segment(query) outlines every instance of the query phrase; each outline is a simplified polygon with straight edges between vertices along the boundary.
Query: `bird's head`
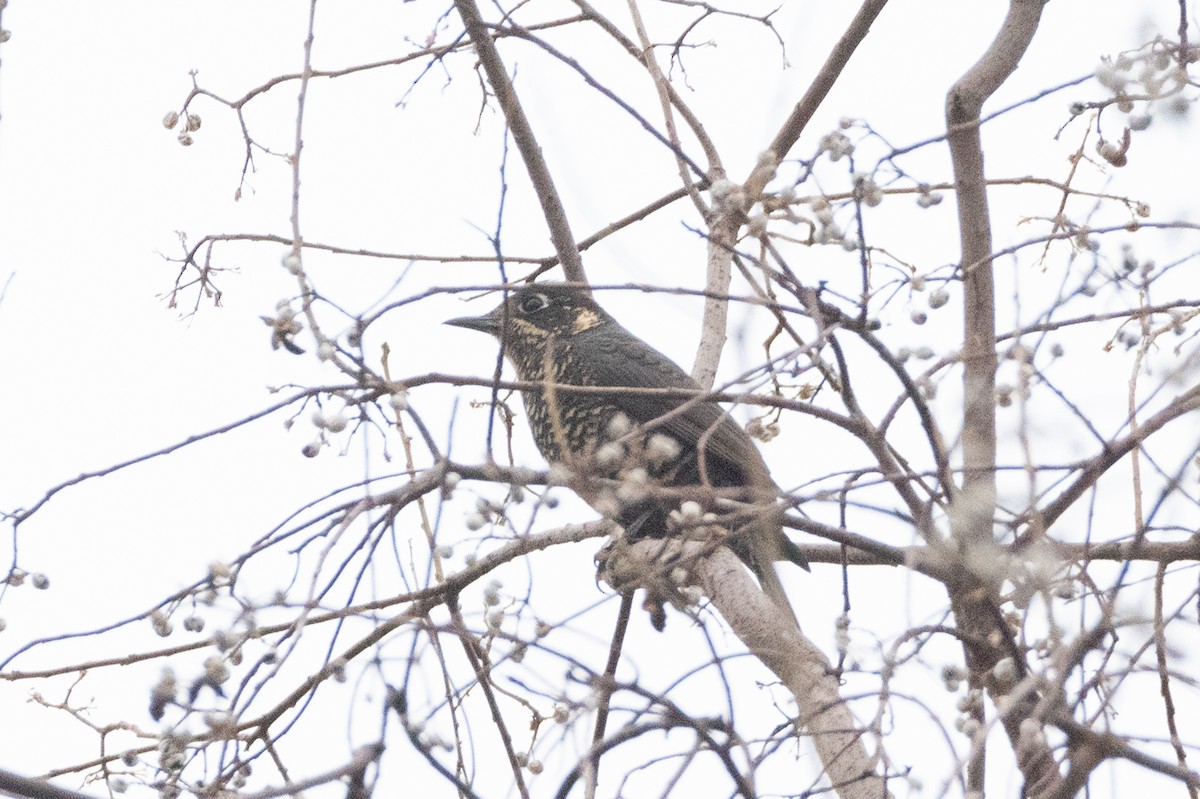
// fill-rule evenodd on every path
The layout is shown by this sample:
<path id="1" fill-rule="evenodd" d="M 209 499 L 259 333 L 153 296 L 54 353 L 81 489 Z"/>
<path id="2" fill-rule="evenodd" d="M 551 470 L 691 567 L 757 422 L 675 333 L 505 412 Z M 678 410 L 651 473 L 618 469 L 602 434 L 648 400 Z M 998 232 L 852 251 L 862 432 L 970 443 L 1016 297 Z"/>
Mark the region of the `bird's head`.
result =
<path id="1" fill-rule="evenodd" d="M 510 351 L 541 348 L 550 337 L 560 341 L 611 321 L 607 314 L 597 305 L 586 290 L 555 283 L 529 284 L 510 293 L 506 301 L 487 314 L 477 317 L 465 317 L 446 320 L 446 324 L 489 333 L 504 340 Z"/>

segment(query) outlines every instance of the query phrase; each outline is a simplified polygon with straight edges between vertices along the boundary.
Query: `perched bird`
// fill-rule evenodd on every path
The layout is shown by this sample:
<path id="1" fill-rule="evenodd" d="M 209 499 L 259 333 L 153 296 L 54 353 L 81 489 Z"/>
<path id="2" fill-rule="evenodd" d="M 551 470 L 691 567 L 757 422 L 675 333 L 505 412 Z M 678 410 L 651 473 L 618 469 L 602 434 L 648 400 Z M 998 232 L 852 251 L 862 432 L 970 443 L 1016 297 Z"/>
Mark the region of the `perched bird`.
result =
<path id="1" fill-rule="evenodd" d="M 612 480 L 581 480 L 574 487 L 589 504 L 621 525 L 629 539 L 669 536 L 681 529 L 680 500 L 654 496 L 653 485 L 681 489 L 697 487 L 696 495 L 705 509 L 715 509 L 714 492 L 754 505 L 730 525 L 729 545 L 757 576 L 767 595 L 794 617 L 772 562 L 789 560 L 808 570 L 806 559 L 781 528 L 782 510 L 775 504 L 780 492 L 752 438 L 714 400 L 634 391 L 591 392 L 554 388 L 558 386 L 703 391 L 700 385 L 671 360 L 625 329 L 593 300 L 589 292 L 560 283 L 529 284 L 509 294 L 506 301 L 486 315 L 448 320 L 447 324 L 492 334 L 501 340 L 503 350 L 522 381 L 546 383 L 545 387 L 521 392 L 536 444 L 549 463 L 565 463 L 574 472 Z"/>

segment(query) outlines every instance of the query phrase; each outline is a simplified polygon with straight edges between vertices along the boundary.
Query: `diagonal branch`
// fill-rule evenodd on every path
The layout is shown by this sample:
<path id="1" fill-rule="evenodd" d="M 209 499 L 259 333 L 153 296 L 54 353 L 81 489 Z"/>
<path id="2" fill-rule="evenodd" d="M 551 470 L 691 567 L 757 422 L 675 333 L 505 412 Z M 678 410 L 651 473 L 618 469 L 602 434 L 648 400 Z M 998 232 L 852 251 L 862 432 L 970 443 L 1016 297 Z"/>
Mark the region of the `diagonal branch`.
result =
<path id="1" fill-rule="evenodd" d="M 510 128 L 542 208 L 549 230 L 551 241 L 563 267 L 565 276 L 570 282 L 587 283 L 581 258 L 553 180 L 529 121 L 525 114 L 489 31 L 474 0 L 455 0 L 455 5 L 471 39 Z"/>
<path id="2" fill-rule="evenodd" d="M 887 761 L 880 742 L 872 755 L 863 740 L 868 737 L 880 738 L 879 730 L 859 724 L 839 691 L 839 681 L 825 655 L 766 593 L 759 589 L 743 563 L 727 547 L 677 539 L 644 540 L 624 546 L 619 557 L 614 554 L 608 561 L 605 579 L 612 583 L 614 576 L 623 591 L 631 587 L 626 581 L 640 581 L 649 588 L 657 584 L 655 575 L 687 569 L 699 583 L 701 590 L 747 648 L 778 676 L 797 703 L 798 725 L 813 744 L 835 796 L 841 799 L 889 799 L 892 795 L 880 766 Z"/>
<path id="3" fill-rule="evenodd" d="M 844 69 L 858 46 L 865 38 L 872 24 L 886 4 L 888 0 L 865 0 L 846 30 L 835 45 L 805 94 L 795 106 L 769 147 L 779 161 L 785 158 Z M 762 187 L 747 186 L 747 196 L 755 197 Z"/>
<path id="4" fill-rule="evenodd" d="M 1102 452 L 1091 460 L 1076 480 L 1034 517 L 1023 517 L 1017 522 L 1026 524 L 1027 528 L 1016 541 L 1017 546 L 1025 546 L 1044 533 L 1069 508 L 1113 466 L 1136 447 L 1171 421 L 1200 408 L 1200 385 L 1182 394 L 1165 407 L 1139 425 L 1136 431 L 1106 446 Z"/>
<path id="5" fill-rule="evenodd" d="M 850 58 L 869 31 L 871 24 L 886 4 L 887 0 L 866 0 L 836 44 L 815 78 L 741 187 L 740 207 L 722 207 L 722 203 L 715 203 L 710 225 L 706 289 L 713 293 L 727 293 L 730 285 L 733 248 L 746 211 L 757 201 L 775 173 L 774 167 L 787 155 L 819 106 L 842 73 Z M 710 386 L 715 376 L 717 360 L 725 342 L 729 304 L 706 298 L 701 329 L 701 340 L 692 374 L 701 385 Z M 734 202 L 727 202 L 725 206 L 736 206 Z"/>

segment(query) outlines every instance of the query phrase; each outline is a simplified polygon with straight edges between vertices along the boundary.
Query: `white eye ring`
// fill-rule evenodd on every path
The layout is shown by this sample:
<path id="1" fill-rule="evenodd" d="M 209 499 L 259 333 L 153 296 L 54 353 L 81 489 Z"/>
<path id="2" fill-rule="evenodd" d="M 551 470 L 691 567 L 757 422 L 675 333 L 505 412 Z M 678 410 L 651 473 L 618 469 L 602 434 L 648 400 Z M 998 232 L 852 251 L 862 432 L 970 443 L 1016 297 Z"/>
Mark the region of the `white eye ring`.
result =
<path id="1" fill-rule="evenodd" d="M 549 305 L 549 301 L 545 294 L 535 293 L 522 297 L 518 302 L 518 310 L 524 314 L 530 314 L 545 308 Z"/>

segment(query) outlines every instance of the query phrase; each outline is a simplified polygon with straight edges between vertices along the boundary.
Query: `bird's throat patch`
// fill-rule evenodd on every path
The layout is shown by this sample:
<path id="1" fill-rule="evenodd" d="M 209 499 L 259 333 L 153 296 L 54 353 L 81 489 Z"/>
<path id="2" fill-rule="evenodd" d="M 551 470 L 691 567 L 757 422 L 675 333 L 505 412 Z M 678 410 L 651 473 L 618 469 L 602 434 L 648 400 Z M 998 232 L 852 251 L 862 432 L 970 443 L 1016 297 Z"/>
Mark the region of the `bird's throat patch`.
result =
<path id="1" fill-rule="evenodd" d="M 545 339 L 549 335 L 547 331 L 528 321 L 517 317 L 512 317 L 509 321 L 515 333 L 519 336 L 533 340 Z"/>
<path id="2" fill-rule="evenodd" d="M 602 322 L 600 315 L 594 311 L 587 309 L 581 309 L 577 314 L 572 324 L 572 333 L 577 334 L 594 327 Z"/>

